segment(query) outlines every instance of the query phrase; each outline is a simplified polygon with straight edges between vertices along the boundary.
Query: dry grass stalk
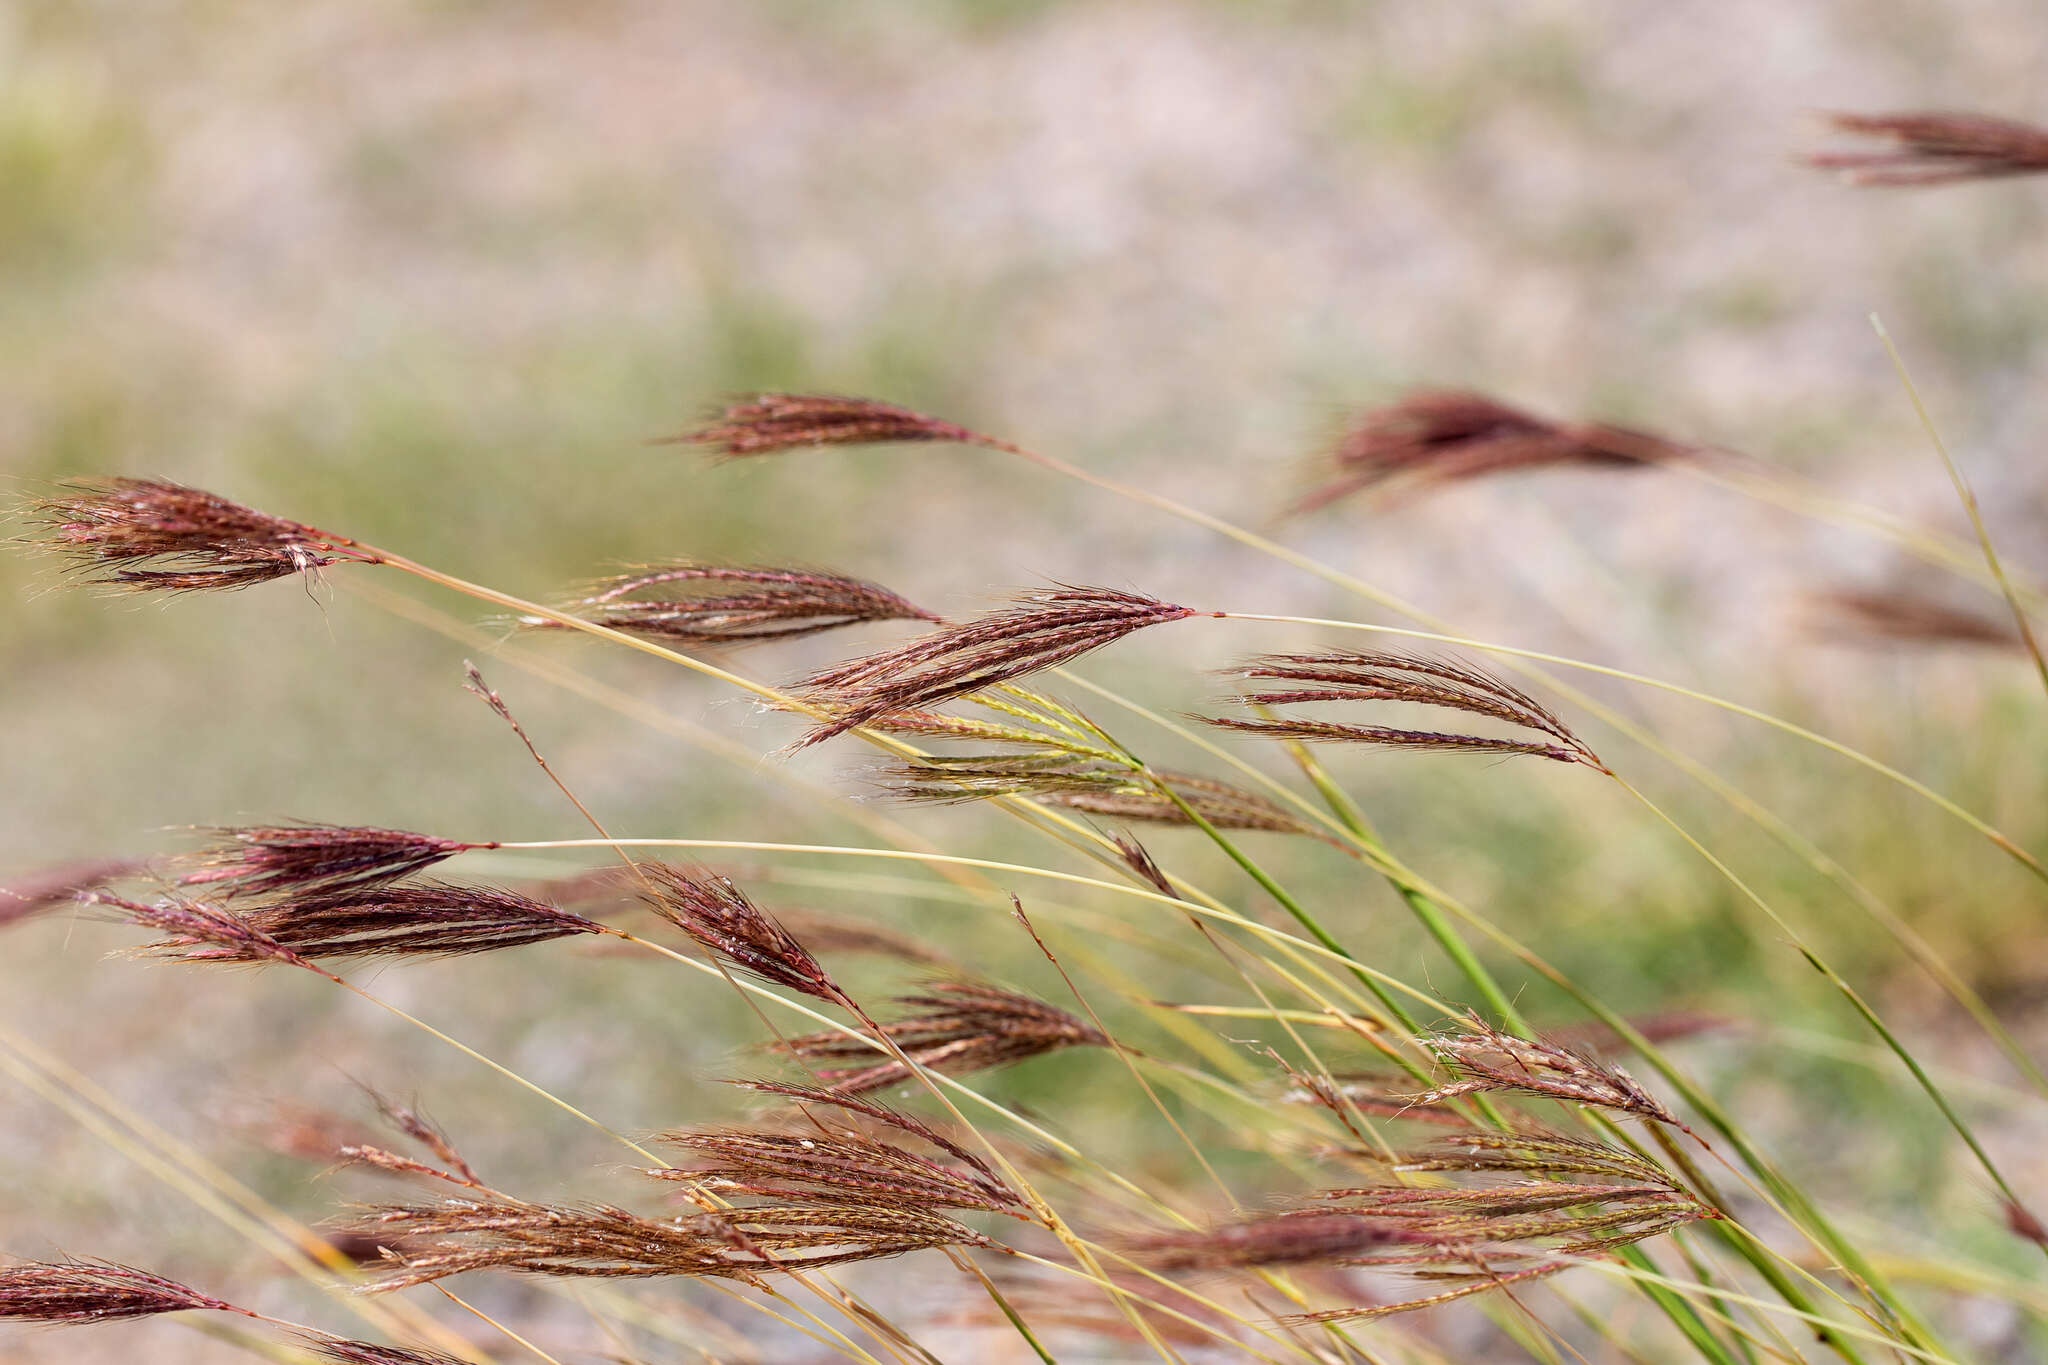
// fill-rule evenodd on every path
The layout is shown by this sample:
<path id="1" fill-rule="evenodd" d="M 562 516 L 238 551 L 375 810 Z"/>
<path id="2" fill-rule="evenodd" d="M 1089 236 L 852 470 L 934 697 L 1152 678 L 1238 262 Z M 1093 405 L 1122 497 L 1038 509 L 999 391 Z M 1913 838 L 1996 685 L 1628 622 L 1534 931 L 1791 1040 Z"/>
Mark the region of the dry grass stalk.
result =
<path id="1" fill-rule="evenodd" d="M 211 493 L 164 480 L 128 478 L 67 481 L 62 495 L 35 500 L 28 509 L 42 532 L 40 541 L 62 554 L 88 579 L 129 590 L 181 592 L 237 588 L 315 570 L 338 561 L 377 562 L 376 557 L 345 537 L 245 507 Z"/>
<path id="2" fill-rule="evenodd" d="M 1553 422 L 1469 391 L 1421 391 L 1357 416 L 1328 455 L 1335 477 L 1296 500 L 1294 512 L 1312 511 L 1349 495 L 1398 479 L 1411 486 L 1427 486 L 1522 469 L 1562 466 L 1615 468 L 1646 467 L 1690 456 L 1694 448 L 1652 434 L 1606 424 Z"/>
<path id="3" fill-rule="evenodd" d="M 1233 699 L 1248 707 L 1270 708 L 1309 703 L 1399 702 L 1444 708 L 1537 732 L 1541 739 L 1518 739 L 1280 717 L 1201 717 L 1209 725 L 1281 739 L 1308 742 L 1350 742 L 1405 749 L 1535 756 L 1610 771 L 1556 714 L 1513 685 L 1475 668 L 1443 659 L 1381 651 L 1332 650 L 1313 654 L 1280 654 L 1258 657 L 1229 671 L 1232 676 L 1249 680 L 1274 680 L 1293 684 L 1288 689 L 1245 691 Z"/>
<path id="4" fill-rule="evenodd" d="M 690 1180 L 705 1184 L 723 1196 L 934 1209 L 971 1209 L 1023 1217 L 1024 1201 L 982 1160 L 922 1122 L 858 1096 L 826 1089 L 756 1082 L 748 1088 L 797 1101 L 805 1121 L 785 1131 L 728 1127 L 678 1130 L 663 1134 L 661 1140 L 697 1153 L 705 1159 L 690 1168 L 648 1172 L 657 1178 Z M 871 1135 L 843 1120 L 835 1123 L 820 1108 L 858 1116 L 928 1144 L 951 1160 L 936 1160 Z"/>
<path id="5" fill-rule="evenodd" d="M 994 1247 L 992 1240 L 942 1215 L 909 1208 L 827 1203 L 790 1203 L 653 1220 L 610 1206 L 548 1206 L 502 1197 L 372 1207 L 350 1230 L 370 1234 L 398 1233 L 405 1244 L 372 1288 L 385 1292 L 479 1269 L 564 1276 L 618 1278 L 671 1276 L 756 1279 L 764 1272 L 813 1269 L 943 1246 Z"/>
<path id="6" fill-rule="evenodd" d="M 1422 1040 L 1454 1074 L 1456 1079 L 1410 1099 L 1416 1105 L 1438 1104 L 1473 1094 L 1504 1093 L 1535 1096 L 1590 1106 L 1685 1128 L 1672 1113 L 1621 1068 L 1603 1062 L 1584 1052 L 1543 1040 L 1529 1040 L 1498 1031 L 1474 1016 L 1471 1033 L 1435 1036 Z"/>
<path id="7" fill-rule="evenodd" d="M 0 888 L 0 928 L 64 905 L 77 902 L 82 895 L 143 871 L 147 864 L 133 859 L 97 859 L 59 865 L 14 878 L 11 884 Z"/>
<path id="8" fill-rule="evenodd" d="M 221 828 L 211 831 L 220 842 L 182 860 L 191 870 L 179 875 L 179 885 L 205 885 L 212 895 L 230 897 L 282 894 L 332 894 L 398 880 L 467 850 L 499 847 L 496 842 L 468 843 L 399 830 L 308 823 L 284 826 Z"/>
<path id="9" fill-rule="evenodd" d="M 1886 150 L 1814 153 L 1807 158 L 1809 166 L 1846 172 L 1852 183 L 1867 186 L 1920 186 L 2048 172 L 2048 129 L 2013 120 L 1980 115 L 1937 112 L 1911 112 L 1886 114 L 1830 114 L 1830 126 L 1842 133 L 1890 143 Z"/>
<path id="10" fill-rule="evenodd" d="M 855 1005 L 805 945 L 769 915 L 757 908 L 732 881 L 704 869 L 685 869 L 656 861 L 636 865 L 646 888 L 643 898 L 661 917 L 690 936 L 698 945 L 748 975 L 851 1010 Z"/>
<path id="11" fill-rule="evenodd" d="M 101 1323 L 190 1310 L 241 1312 L 235 1306 L 179 1283 L 132 1267 L 101 1261 L 62 1260 L 0 1266 L 0 1319 L 58 1324 Z"/>
<path id="12" fill-rule="evenodd" d="M 882 1025 L 883 1032 L 918 1066 L 949 1074 L 962 1074 L 1002 1066 L 1073 1046 L 1108 1046 L 1108 1040 L 1100 1031 L 1075 1016 L 1028 995 L 987 984 L 964 982 L 939 982 L 920 993 L 898 997 L 898 1003 L 923 1011 Z M 815 1073 L 833 1090 L 857 1095 L 910 1080 L 911 1073 L 898 1058 L 881 1056 L 863 1038 L 830 1031 L 797 1036 L 772 1045 L 773 1050 L 825 1065 Z"/>
<path id="13" fill-rule="evenodd" d="M 1906 593 L 1842 589 L 1813 595 L 1811 603 L 1827 634 L 1836 637 L 1863 637 L 1900 643 L 1978 646 L 2014 650 L 2025 647 L 2010 618 L 1990 617 L 1929 598 Z"/>
<path id="14" fill-rule="evenodd" d="M 795 685 L 806 701 L 832 713 L 800 741 L 807 746 L 898 712 L 913 712 L 1072 661 L 1140 629 L 1198 615 L 1194 610 L 1138 594 L 1106 589 L 1058 585 L 1021 594 L 1010 605 L 971 621 L 946 626 L 911 642 L 814 673 Z"/>
<path id="15" fill-rule="evenodd" d="M 675 443 L 707 447 L 728 458 L 832 446 L 919 442 L 950 442 L 1006 450 L 1014 449 L 1008 443 L 903 407 L 870 399 L 825 395 L 766 393 L 731 404 L 714 414 L 706 424 L 671 439 Z"/>
<path id="16" fill-rule="evenodd" d="M 690 564 L 664 566 L 606 580 L 569 607 L 588 621 L 644 637 L 697 646 L 728 646 L 802 637 L 865 622 L 905 619 L 937 622 L 940 618 L 886 589 L 857 579 L 813 571 Z M 559 621 L 527 616 L 519 624 L 535 628 L 559 627 Z M 657 588 L 671 589 L 657 597 L 641 596 Z"/>

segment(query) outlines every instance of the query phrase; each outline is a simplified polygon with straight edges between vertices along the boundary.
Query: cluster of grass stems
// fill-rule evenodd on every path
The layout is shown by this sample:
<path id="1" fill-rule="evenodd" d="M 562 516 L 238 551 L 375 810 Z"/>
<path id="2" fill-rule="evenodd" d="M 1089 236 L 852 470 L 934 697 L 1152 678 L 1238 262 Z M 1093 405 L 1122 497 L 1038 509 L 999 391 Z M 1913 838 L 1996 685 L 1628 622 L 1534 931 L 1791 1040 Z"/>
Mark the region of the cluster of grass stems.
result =
<path id="1" fill-rule="evenodd" d="M 1005 440 L 874 399 L 768 393 L 733 405 L 681 439 L 730 459 L 902 441 L 980 447 L 1188 520 L 1357 595 L 1374 620 L 1308 620 L 1066 583 L 1026 590 L 992 612 L 951 622 L 876 584 L 821 570 L 684 561 L 632 569 L 543 604 L 466 581 L 387 549 L 158 479 L 83 480 L 37 501 L 32 535 L 89 580 L 168 595 L 382 569 L 510 613 L 515 632 L 575 633 L 694 673 L 788 714 L 792 745 L 864 744 L 882 755 L 873 783 L 902 804 L 978 803 L 1047 842 L 1048 863 L 1005 863 L 943 852 L 876 805 L 850 806 L 874 842 L 848 847 L 617 834 L 581 800 L 474 666 L 468 680 L 592 831 L 531 843 L 339 824 L 223 828 L 170 862 L 117 858 L 51 870 L 0 900 L 0 923 L 69 905 L 146 931 L 145 956 L 306 970 L 381 1007 L 615 1139 L 639 1171 L 612 1174 L 616 1203 L 570 1204 L 494 1185 L 416 1110 L 380 1100 L 384 1132 L 317 1115 L 291 1127 L 297 1150 L 388 1176 L 406 1192 L 307 1229 L 27 1039 L 0 1033 L 0 1067 L 19 1090 L 49 1100 L 358 1315 L 359 1336 L 280 1321 L 154 1271 L 86 1259 L 0 1264 L 0 1318 L 76 1325 L 169 1314 L 261 1357 L 393 1364 L 557 1357 L 516 1324 L 491 1321 L 442 1283 L 475 1272 L 587 1281 L 683 1279 L 763 1315 L 824 1359 L 931 1361 L 920 1322 L 977 1323 L 1031 1359 L 1441 1361 L 1432 1311 L 1456 1301 L 1490 1316 L 1496 1349 L 1544 1361 L 1696 1357 L 1717 1363 L 1960 1361 L 1940 1298 L 1868 1228 L 1808 1194 L 1798 1154 L 1770 1150 L 1684 1063 L 1685 1021 L 1630 1019 L 1384 842 L 1321 756 L 1347 747 L 1548 761 L 1551 781 L 1611 786 L 1835 990 L 1999 1196 L 2011 1234 L 2048 1246 L 2037 1221 L 1909 1040 L 1771 902 L 1638 790 L 1634 766 L 1671 763 L 1829 879 L 1979 1024 L 2037 1099 L 2048 1080 L 1990 1008 L 1893 909 L 1779 817 L 1704 765 L 1567 681 L 1586 672 L 1722 709 L 1917 793 L 2040 879 L 2048 869 L 1984 819 L 1883 761 L 1753 707 L 1619 669 L 1468 638 L 1387 593 L 1256 532 Z M 528 949 L 575 937 L 614 939 L 745 996 L 764 1030 L 750 1118 L 629 1136 L 374 995 L 345 973 L 361 963 Z M 1963 545 L 1849 506 L 1728 452 L 1597 422 L 1553 422 L 1472 393 L 1423 392 L 1353 421 L 1295 512 L 1552 464 L 1676 469 L 1875 533 L 2002 596 L 2000 608 L 1964 611 L 1845 585 L 1816 603 L 1843 629 L 2008 650 L 2042 664 L 2027 618 L 2042 592 L 2003 567 L 1946 452 L 1980 543 Z M 1068 998 L 1043 1000 L 873 925 L 805 911 L 776 916 L 702 858 L 750 856 L 920 863 L 1052 967 Z M 1066 1115 L 1006 1108 L 980 1084 L 996 1067 L 1101 1052 L 1129 1075 L 1131 1116 L 1200 1179 L 1162 1189 L 1097 1158 L 1064 1134 Z M 1071 672 L 1069 666 L 1138 632 L 1224 630 L 1243 620 L 1286 624 L 1301 640 L 1228 669 L 1226 697 L 1194 716 L 1165 717 Z M 1033 897 L 1062 884 L 1106 894 L 1156 941 L 1183 936 L 1244 990 L 1239 1004 L 1166 1006 L 1035 924 Z M 1369 925 L 1293 894 L 1268 851 L 1292 840 L 1348 857 L 1358 880 L 1389 884 L 1451 967 L 1426 986 L 1379 969 Z M 712 1300 L 659 1309 L 599 1285 L 577 1300 L 608 1327 L 746 1357 Z M 893 621 L 923 632 L 779 683 L 744 669 L 735 650 Z M 2001 132 L 1843 121 L 1844 130 L 1905 138 L 1937 171 L 1854 157 L 1830 161 L 1883 183 L 1949 178 Z M 531 655 L 533 671 L 744 762 L 759 756 L 662 715 L 548 655 Z M 486 886 L 460 873 L 465 856 L 586 852 L 587 875 Z M 830 964 L 850 952 L 894 961 L 904 992 L 873 1002 L 844 987 Z M 916 1256 L 925 1288 L 875 1304 L 847 1266 Z M 1204 887 L 1173 869 L 1181 840 L 1213 844 L 1244 877 Z M 1108 993 L 1147 1013 L 1177 1047 L 1132 1047 L 1095 1002 Z M 1580 1013 L 1539 1034 L 1517 1002 L 1541 985 Z M 1156 767 L 1145 752 L 1165 737 L 1209 755 L 1212 772 Z M 370 587 L 373 596 L 462 640 L 475 635 L 422 603 Z M 1653 1317 L 1628 1327 L 1587 1298 L 1638 1297 Z M 1285 1045 L 1251 1054 L 1227 1030 L 1263 1020 Z M 1999 175 L 2040 149 L 2008 128 Z M 1291 781 L 1243 757 L 1253 743 L 1285 758 Z M 454 1317 L 402 1292 L 424 1285 L 472 1316 Z"/>

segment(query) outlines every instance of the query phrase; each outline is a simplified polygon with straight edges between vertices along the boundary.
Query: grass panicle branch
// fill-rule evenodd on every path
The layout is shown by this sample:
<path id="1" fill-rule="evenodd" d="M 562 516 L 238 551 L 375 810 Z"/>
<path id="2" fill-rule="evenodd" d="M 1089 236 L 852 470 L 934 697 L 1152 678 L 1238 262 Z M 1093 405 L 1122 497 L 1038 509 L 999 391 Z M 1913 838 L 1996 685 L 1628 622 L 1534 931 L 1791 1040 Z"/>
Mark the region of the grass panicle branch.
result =
<path id="1" fill-rule="evenodd" d="M 1831 127 L 1840 133 L 1886 144 L 1882 150 L 1827 151 L 1811 154 L 1806 160 L 1813 167 L 1844 172 L 1853 184 L 1868 186 L 1926 186 L 2048 172 L 2048 129 L 2014 120 L 1976 114 L 1945 112 L 1905 112 L 1877 114 L 1838 113 L 1828 116 Z"/>
<path id="2" fill-rule="evenodd" d="M 641 570 L 597 583 L 567 607 L 587 621 L 646 638 L 699 647 L 731 646 L 798 638 L 862 623 L 895 620 L 939 621 L 937 616 L 889 590 L 861 580 L 819 571 L 684 563 Z M 531 628 L 561 628 L 561 623 L 545 617 L 524 617 L 519 624 Z"/>
<path id="3" fill-rule="evenodd" d="M 1361 743 L 1394 748 L 1536 756 L 1610 772 L 1593 751 L 1557 715 L 1521 689 L 1479 669 L 1445 659 L 1386 651 L 1332 650 L 1315 653 L 1266 655 L 1228 670 L 1230 676 L 1251 682 L 1274 681 L 1290 684 L 1287 688 L 1245 690 L 1234 700 L 1258 710 L 1310 703 L 1404 703 L 1442 708 L 1536 732 L 1541 739 L 1519 739 L 1264 715 L 1249 717 L 1200 717 L 1212 726 L 1284 740 Z"/>

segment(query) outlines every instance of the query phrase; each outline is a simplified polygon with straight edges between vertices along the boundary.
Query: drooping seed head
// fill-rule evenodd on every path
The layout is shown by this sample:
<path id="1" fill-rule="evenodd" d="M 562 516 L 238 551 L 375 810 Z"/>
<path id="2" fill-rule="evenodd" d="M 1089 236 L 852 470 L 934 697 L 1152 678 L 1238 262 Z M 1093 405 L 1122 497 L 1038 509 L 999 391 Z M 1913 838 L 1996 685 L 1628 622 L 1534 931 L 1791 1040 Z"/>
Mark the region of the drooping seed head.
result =
<path id="1" fill-rule="evenodd" d="M 2013 120 L 1980 115 L 1937 112 L 1879 114 L 1837 113 L 1828 120 L 1838 132 L 1891 144 L 1883 150 L 1820 152 L 1806 158 L 1811 167 L 1844 171 L 1852 183 L 1865 186 L 1920 186 L 2048 172 L 2048 129 Z"/>
<path id="2" fill-rule="evenodd" d="M 948 442 L 1011 450 L 1008 443 L 900 406 L 865 398 L 781 393 L 765 393 L 731 404 L 714 414 L 707 423 L 672 439 L 676 443 L 707 447 L 728 458 L 822 447 L 917 442 Z"/>
<path id="3" fill-rule="evenodd" d="M 399 830 L 311 823 L 273 827 L 224 827 L 212 831 L 218 843 L 184 860 L 191 869 L 178 878 L 180 885 L 204 885 L 215 896 L 233 897 L 278 894 L 328 894 L 396 881 L 469 849 L 496 847 L 494 843 L 474 844 Z"/>
<path id="4" fill-rule="evenodd" d="M 1629 468 L 1665 463 L 1694 453 L 1691 447 L 1652 434 L 1606 424 L 1553 422 L 1469 391 L 1421 391 L 1356 416 L 1330 452 L 1331 480 L 1296 501 L 1295 512 L 1310 511 L 1354 493 L 1399 479 L 1413 486 L 1438 484 L 1523 469 L 1562 466 Z"/>
<path id="5" fill-rule="evenodd" d="M 795 685 L 805 700 L 832 713 L 800 742 L 807 746 L 895 712 L 916 711 L 1075 660 L 1140 629 L 1201 614 L 1193 610 L 1139 594 L 1113 590 L 1060 585 L 1019 594 L 1012 605 L 967 622 L 945 626 L 919 639 L 815 673 Z"/>
<path id="6" fill-rule="evenodd" d="M 643 899 L 663 918 L 687 934 L 702 947 L 744 973 L 818 999 L 845 1006 L 852 1002 L 808 948 L 772 917 L 754 905 L 731 880 L 704 869 L 685 869 L 662 863 L 649 862 L 638 865 L 647 889 Z"/>
<path id="7" fill-rule="evenodd" d="M 974 982 L 939 982 L 920 993 L 898 997 L 898 1002 L 920 1012 L 880 1025 L 892 1042 L 918 1066 L 949 1074 L 962 1074 L 1003 1066 L 1074 1046 L 1108 1046 L 1108 1039 L 1089 1023 L 1034 997 L 1000 987 Z M 773 1045 L 772 1050 L 825 1064 L 815 1072 L 833 1090 L 855 1095 L 912 1080 L 912 1073 L 895 1057 L 882 1054 L 862 1038 L 832 1031 L 796 1036 Z"/>
<path id="8" fill-rule="evenodd" d="M 1200 717 L 1215 727 L 1304 742 L 1353 742 L 1393 748 L 1535 756 L 1610 771 L 1559 717 L 1528 694 L 1492 674 L 1448 660 L 1389 652 L 1333 650 L 1320 653 L 1261 656 L 1229 670 L 1231 676 L 1252 681 L 1271 680 L 1291 684 L 1285 689 L 1243 691 L 1234 699 L 1248 707 L 1269 708 L 1311 703 L 1407 703 L 1448 709 L 1537 732 L 1537 738 L 1510 738 L 1286 717 Z"/>
<path id="9" fill-rule="evenodd" d="M 1412 1099 L 1413 1104 L 1434 1104 L 1476 1093 L 1512 1093 L 1545 1097 L 1644 1118 L 1682 1128 L 1676 1116 L 1623 1070 L 1588 1054 L 1550 1041 L 1525 1039 L 1496 1030 L 1474 1016 L 1471 1033 L 1433 1036 L 1422 1040 L 1457 1078 Z"/>
<path id="10" fill-rule="evenodd" d="M 865 622 L 905 619 L 935 621 L 940 618 L 885 588 L 857 579 L 813 571 L 681 563 L 620 576 L 598 584 L 569 607 L 584 620 L 640 636 L 694 646 L 731 646 L 802 637 Z M 520 623 L 537 629 L 561 624 L 545 617 L 526 617 Z"/>
<path id="11" fill-rule="evenodd" d="M 276 962 L 328 975 L 308 958 L 270 935 L 243 915 L 218 906 L 175 896 L 162 896 L 151 902 L 135 901 L 96 890 L 80 896 L 80 903 L 100 908 L 119 920 L 166 935 L 162 940 L 141 946 L 139 953 L 188 961 L 255 963 Z"/>
<path id="12" fill-rule="evenodd" d="M 180 592 L 238 588 L 318 569 L 341 560 L 374 562 L 374 557 L 340 537 L 231 502 L 215 494 L 160 479 L 108 478 L 67 482 L 61 495 L 35 500 L 29 509 L 42 534 L 36 539 L 66 557 L 90 580 L 132 590 Z"/>
<path id="13" fill-rule="evenodd" d="M 101 1323 L 189 1310 L 236 1311 L 232 1305 L 180 1283 L 135 1268 L 103 1261 L 65 1260 L 0 1266 L 0 1319 L 58 1324 Z"/>

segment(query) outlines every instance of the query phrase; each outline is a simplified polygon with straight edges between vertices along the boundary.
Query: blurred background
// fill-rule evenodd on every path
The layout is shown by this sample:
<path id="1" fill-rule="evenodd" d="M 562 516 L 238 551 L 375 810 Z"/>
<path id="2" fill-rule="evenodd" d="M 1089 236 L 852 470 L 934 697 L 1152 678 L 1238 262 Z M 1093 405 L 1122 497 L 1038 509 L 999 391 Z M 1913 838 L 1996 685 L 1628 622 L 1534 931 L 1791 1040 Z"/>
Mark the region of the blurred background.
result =
<path id="1" fill-rule="evenodd" d="M 2036 849 L 2048 848 L 2038 681 L 2010 653 L 1846 642 L 1820 627 L 1808 595 L 1837 587 L 1908 589 L 1988 612 L 1997 599 L 1888 546 L 1672 470 L 1529 473 L 1277 521 L 1348 413 L 1419 385 L 1471 387 L 1552 417 L 1609 419 L 1741 453 L 1950 536 L 1969 527 L 1867 316 L 1882 314 L 2014 565 L 2048 574 L 2040 370 L 2048 349 L 2048 191 L 2038 179 L 1904 193 L 1852 188 L 1799 162 L 1831 141 L 1816 111 L 1961 108 L 2039 120 L 2048 20 L 2024 0 L 1587 4 L 709 3 L 10 4 L 0 5 L 0 479 L 10 500 L 77 473 L 162 475 L 396 549 L 449 572 L 540 599 L 615 565 L 684 556 L 816 564 L 870 577 L 954 615 L 1046 578 L 1124 586 L 1207 607 L 1385 621 L 1376 607 L 1203 531 L 995 453 L 934 446 L 812 453 L 726 466 L 660 443 L 728 394 L 763 388 L 867 394 L 920 407 L 1256 527 L 1484 637 L 1655 674 L 1784 714 L 1899 766 Z M 851 750 L 768 757 L 794 730 L 695 678 L 575 640 L 514 640 L 462 599 L 365 573 L 168 603 L 70 593 L 48 559 L 0 555 L 0 884 L 56 862 L 178 849 L 185 826 L 304 818 L 497 839 L 578 835 L 577 817 L 460 681 L 474 657 L 577 793 L 619 833 L 869 842 L 841 801 L 872 793 Z M 1817 1187 L 1903 1239 L 2011 1261 L 1994 1200 L 1942 1127 L 1797 955 L 1670 834 L 1583 771 L 1426 754 L 1330 755 L 1402 854 L 1628 1009 L 1698 1009 L 1731 1021 L 1685 1054 Z M 0 1020 L 308 1219 L 373 1189 L 268 1151 L 247 1115 L 278 1101 L 361 1109 L 352 1081 L 423 1099 L 497 1182 L 537 1193 L 617 1197 L 615 1148 L 438 1044 L 320 982 L 102 960 L 132 936 L 61 913 L 0 931 Z M 2023 1039 L 2048 1039 L 2048 955 L 2037 885 L 1964 827 L 1867 771 L 1692 701 L 1593 681 L 1587 686 L 1764 801 L 1929 938 Z M 364 984 L 633 1132 L 736 1112 L 713 1078 L 748 1066 L 749 1016 L 689 974 L 557 947 L 363 974 Z M 1587 738 L 1756 884 L 1938 1062 L 2010 1171 L 2048 1202 L 2040 1104 L 1950 1002 L 1843 895 L 1676 771 L 1589 723 Z M 0 1085 L 0 1253 L 129 1259 L 312 1316 L 258 1253 L 46 1102 Z M 961 960 L 1054 995 L 1058 985 L 994 904 L 932 902 L 838 862 L 728 863 L 772 904 L 821 906 L 911 930 Z M 1194 621 L 1136 638 L 1084 670 L 1169 711 L 1196 709 L 1222 688 L 1200 671 L 1256 649 L 1350 641 L 1286 627 Z M 1386 891 L 1334 854 L 1261 844 L 1385 970 L 1450 991 L 1451 977 Z M 1140 1138 L 1085 1096 L 1121 1094 L 1113 1060 L 1073 1057 L 993 1082 L 1147 1171 Z M 6 1361 L 212 1360 L 226 1348 L 161 1324 L 52 1337 L 0 1333 Z M 1115 901 L 1048 908 L 1054 937 L 1084 930 L 1159 996 L 1224 996 L 1225 986 L 1113 938 Z M 1058 860 L 986 810 L 907 815 L 950 849 Z M 657 730 L 528 670 L 572 666 L 671 720 Z M 1194 835 L 1163 831 L 1154 850 L 1269 913 Z M 506 1310 L 582 1350 L 573 1305 L 504 1288 Z M 771 680 L 855 648 L 838 636 L 742 657 Z M 1987 1301 L 1966 1320 L 1986 1358 L 2017 1348 L 2014 1310 Z M 1211 767 L 1134 719 L 1097 714 L 1161 760 Z M 482 636 L 451 639 L 363 591 L 417 602 Z M 875 991 L 902 983 L 900 965 L 849 968 Z M 1537 1018 L 1571 1012 L 1529 984 Z M 567 871 L 538 858 L 479 870 Z"/>

